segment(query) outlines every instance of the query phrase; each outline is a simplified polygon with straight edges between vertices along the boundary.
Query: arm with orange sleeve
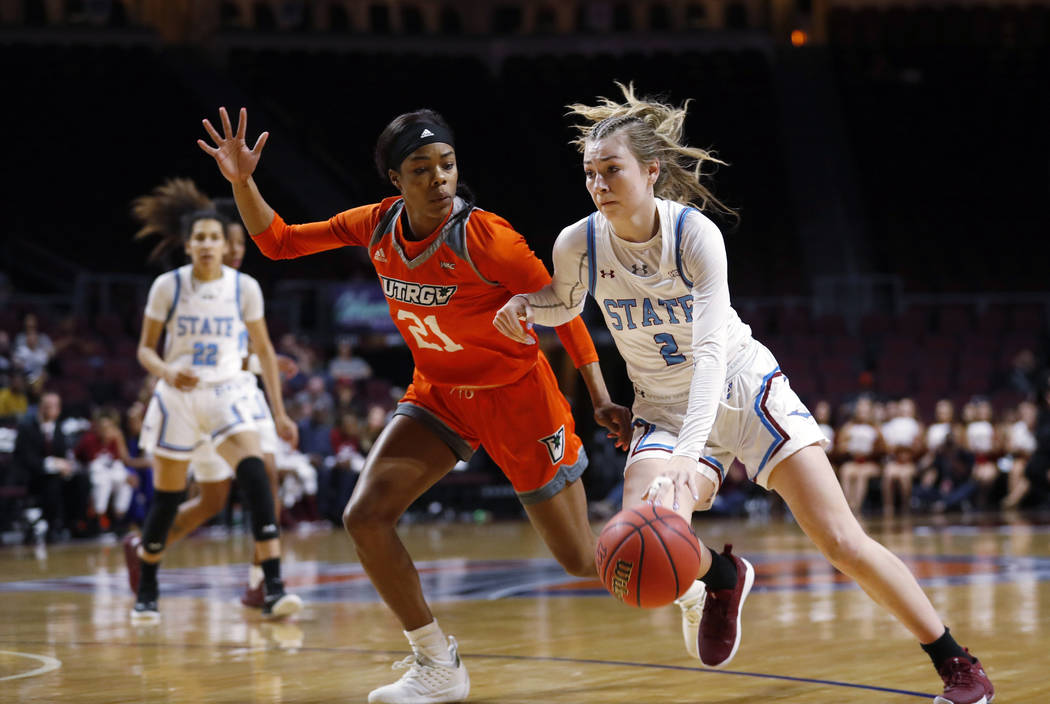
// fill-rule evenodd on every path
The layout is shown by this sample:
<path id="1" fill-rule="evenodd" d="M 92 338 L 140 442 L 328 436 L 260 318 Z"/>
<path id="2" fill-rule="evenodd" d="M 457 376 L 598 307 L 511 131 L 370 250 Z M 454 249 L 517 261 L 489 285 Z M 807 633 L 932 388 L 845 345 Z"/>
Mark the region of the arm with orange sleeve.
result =
<path id="1" fill-rule="evenodd" d="M 550 275 L 522 237 L 503 219 L 488 213 L 484 226 L 473 228 L 478 246 L 470 249 L 479 271 L 489 280 L 498 282 L 513 294 L 523 294 L 546 288 L 551 282 Z M 612 402 L 598 362 L 598 357 L 589 333 L 577 310 L 572 316 L 554 324 L 556 332 L 587 385 L 597 422 L 609 430 L 609 437 L 616 438 L 618 447 L 627 449 L 631 435 L 630 410 Z"/>
<path id="2" fill-rule="evenodd" d="M 252 235 L 252 239 L 264 255 L 271 259 L 289 259 L 347 246 L 361 246 L 366 245 L 379 212 L 380 204 L 372 204 L 342 212 L 325 221 L 289 226 L 275 211 L 269 226 L 260 233 Z"/>

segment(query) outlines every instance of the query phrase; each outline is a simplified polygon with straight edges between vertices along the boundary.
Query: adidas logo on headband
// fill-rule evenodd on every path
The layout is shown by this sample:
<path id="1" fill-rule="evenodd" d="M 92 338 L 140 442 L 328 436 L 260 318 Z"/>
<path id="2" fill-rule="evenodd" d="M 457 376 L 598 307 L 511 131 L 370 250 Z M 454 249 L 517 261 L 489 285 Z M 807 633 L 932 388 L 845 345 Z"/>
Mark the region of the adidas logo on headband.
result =
<path id="1" fill-rule="evenodd" d="M 422 132 L 419 137 L 421 139 L 429 137 L 434 136 L 434 133 L 429 130 L 430 129 L 425 128 Z"/>

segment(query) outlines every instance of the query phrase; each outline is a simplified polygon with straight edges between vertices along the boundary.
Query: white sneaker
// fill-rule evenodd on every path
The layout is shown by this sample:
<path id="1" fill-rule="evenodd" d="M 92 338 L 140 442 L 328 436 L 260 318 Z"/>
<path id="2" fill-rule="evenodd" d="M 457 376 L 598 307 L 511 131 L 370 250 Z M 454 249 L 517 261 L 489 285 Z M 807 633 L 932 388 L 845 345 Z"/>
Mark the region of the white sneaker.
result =
<path id="1" fill-rule="evenodd" d="M 406 673 L 396 682 L 376 689 L 369 694 L 368 700 L 369 704 L 437 704 L 462 701 L 469 695 L 470 683 L 468 674 L 458 655 L 458 645 L 453 637 L 449 636 L 449 653 L 452 660 L 451 664 L 437 663 L 414 649 L 414 654 L 394 664 L 393 669 L 407 669 Z"/>
<path id="2" fill-rule="evenodd" d="M 683 638 L 687 652 L 692 657 L 699 659 L 699 629 L 707 591 L 704 582 L 696 579 L 691 587 L 675 602 L 680 608 L 682 612 L 682 628 Z"/>

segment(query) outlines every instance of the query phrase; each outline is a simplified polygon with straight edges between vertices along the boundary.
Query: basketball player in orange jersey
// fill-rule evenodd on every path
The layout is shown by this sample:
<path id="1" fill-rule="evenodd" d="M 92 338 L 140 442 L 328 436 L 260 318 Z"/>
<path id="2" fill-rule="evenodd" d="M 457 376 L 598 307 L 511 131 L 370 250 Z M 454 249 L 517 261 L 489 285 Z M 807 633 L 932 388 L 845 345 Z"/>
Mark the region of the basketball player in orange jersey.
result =
<path id="1" fill-rule="evenodd" d="M 588 291 L 599 303 L 635 388 L 636 431 L 625 469 L 624 509 L 648 500 L 668 504 L 688 522 L 694 511 L 709 508 L 727 466 L 738 458 L 753 482 L 782 496 L 799 526 L 836 568 L 856 581 L 871 598 L 892 613 L 918 640 L 944 680 L 944 691 L 934 704 L 989 704 L 995 691 L 980 663 L 959 646 L 905 564 L 864 532 L 848 505 L 822 445 L 826 440 L 768 349 L 756 340 L 730 304 L 725 243 L 717 226 L 691 204 L 706 208 L 720 204 L 701 181 L 702 167 L 714 157 L 682 142 L 686 109 L 637 96 L 632 85 L 620 85 L 623 102 L 602 98 L 597 105 L 572 104 L 570 112 L 583 118 L 575 144 L 581 150 L 584 181 L 597 211 L 562 230 L 554 246 L 553 282 L 536 293 L 512 297 L 492 322 L 503 334 L 527 344 L 520 320 L 553 326 L 580 313 Z M 680 599 L 686 649 L 708 667 L 723 667 L 733 658 L 740 643 L 740 611 L 755 576 L 751 564 L 726 550 L 721 556 L 702 544 L 700 578 Z"/>
<path id="2" fill-rule="evenodd" d="M 491 319 L 510 296 L 544 287 L 551 277 L 520 235 L 502 217 L 478 209 L 458 192 L 458 170 L 452 132 L 442 117 L 429 109 L 400 115 L 387 125 L 377 141 L 376 162 L 381 178 L 388 179 L 401 195 L 343 212 L 324 222 L 288 226 L 263 199 L 252 177 L 269 134 L 262 133 L 252 149 L 246 145 L 246 111 L 242 108 L 235 134 L 225 109 L 220 109 L 222 135 L 205 119 L 203 123 L 215 146 L 197 141 L 229 180 L 244 223 L 261 251 L 271 259 L 291 258 L 346 246 L 366 246 L 388 301 L 391 315 L 412 351 L 415 364 L 413 381 L 372 451 L 343 516 L 361 562 L 380 595 L 401 621 L 414 654 L 399 664 L 408 670 L 399 681 L 372 691 L 368 702 L 458 702 L 469 694 L 469 680 L 453 638 L 444 636 L 424 598 L 417 572 L 395 529 L 398 518 L 416 498 L 482 445 L 510 479 L 530 519 L 560 563 L 571 575 L 595 577 L 595 537 L 587 521 L 586 500 L 579 478 L 588 463 L 568 405 L 532 331 L 527 346 L 491 333 Z M 611 403 L 587 329 L 576 316 L 556 329 L 588 385 L 597 419 L 624 448 L 631 432 L 629 410 Z"/>

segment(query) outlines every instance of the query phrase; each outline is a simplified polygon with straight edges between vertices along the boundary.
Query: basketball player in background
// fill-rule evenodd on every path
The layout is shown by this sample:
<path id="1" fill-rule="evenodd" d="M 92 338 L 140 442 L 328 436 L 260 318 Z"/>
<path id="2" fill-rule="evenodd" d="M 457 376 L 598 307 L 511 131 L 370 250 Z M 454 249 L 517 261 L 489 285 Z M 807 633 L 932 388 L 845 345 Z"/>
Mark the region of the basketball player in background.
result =
<path id="1" fill-rule="evenodd" d="M 555 243 L 553 282 L 531 294 L 513 296 L 493 320 L 498 330 L 512 339 L 528 344 L 525 324 L 557 325 L 579 314 L 588 290 L 600 306 L 635 387 L 635 431 L 625 470 L 624 509 L 648 500 L 669 505 L 689 522 L 693 510 L 708 508 L 730 461 L 740 459 L 753 482 L 781 494 L 802 529 L 836 568 L 853 578 L 877 602 L 894 614 L 918 639 L 945 683 L 937 704 L 987 704 L 994 691 L 979 662 L 956 643 L 905 564 L 864 532 L 846 501 L 822 446 L 825 436 L 792 389 L 772 354 L 755 339 L 730 305 L 725 246 L 718 227 L 691 204 L 725 208 L 700 181 L 703 166 L 715 159 L 707 152 L 682 144 L 685 109 L 637 97 L 631 86 L 622 86 L 623 103 L 603 98 L 597 106 L 572 105 L 570 111 L 586 120 L 575 143 L 583 153 L 583 176 L 598 211 L 564 229 Z M 740 643 L 739 614 L 754 577 L 751 566 L 728 549 L 721 556 L 702 545 L 701 579 L 680 600 L 687 651 L 712 668 L 728 665 Z"/>
<path id="2" fill-rule="evenodd" d="M 264 616 L 286 616 L 302 608 L 298 597 L 286 593 L 280 575 L 280 542 L 269 479 L 262 461 L 259 435 L 253 420 L 256 383 L 253 375 L 241 369 L 249 339 L 258 353 L 279 434 L 290 442 L 295 443 L 298 429 L 284 411 L 276 359 L 263 316 L 263 299 L 257 281 L 222 264 L 228 246 L 226 222 L 216 211 L 187 212 L 180 220 L 182 235 L 191 263 L 157 277 L 149 292 L 137 356 L 144 369 L 159 378 L 144 419 L 141 446 L 153 456 L 154 502 L 145 520 L 138 552 L 140 577 L 132 619 L 137 622 L 159 621 L 157 573 L 170 529 L 183 496 L 190 457 L 202 440 L 214 443 L 216 451 L 235 472 L 252 518 L 252 528 L 264 575 Z M 162 331 L 166 336 L 163 357 L 155 351 Z"/>
<path id="3" fill-rule="evenodd" d="M 245 254 L 246 236 L 232 203 L 209 199 L 189 179 L 172 179 L 133 201 L 132 214 L 142 225 L 134 238 L 161 237 L 148 257 L 154 261 L 182 246 L 182 219 L 197 211 L 217 211 L 226 218 L 227 248 L 223 257 L 223 264 L 236 270 L 240 269 Z M 189 468 L 199 489 L 198 494 L 180 504 L 167 541 L 169 547 L 191 533 L 220 512 L 226 507 L 234 474 L 233 468 L 216 452 L 214 443 L 205 439 L 192 452 Z M 277 447 L 277 435 L 272 414 L 262 389 L 256 385 L 252 417 L 259 433 L 260 447 L 273 498 L 275 515 L 279 520 L 280 510 L 275 455 Z M 240 603 L 251 608 L 263 608 L 265 600 L 263 587 L 262 552 L 257 543 L 253 548 L 253 556 L 247 584 Z M 125 560 L 132 592 L 137 592 L 140 578 L 138 552 L 141 537 L 130 533 L 123 541 Z M 257 375 L 262 373 L 258 355 L 250 354 L 244 359 L 243 368 Z M 295 361 L 277 354 L 278 369 L 287 376 L 294 375 Z"/>
<path id="4" fill-rule="evenodd" d="M 268 135 L 264 131 L 252 149 L 246 145 L 246 111 L 242 108 L 235 133 L 224 108 L 220 110 L 222 135 L 205 119 L 204 126 L 214 145 L 198 141 L 230 182 L 242 219 L 262 253 L 273 259 L 292 258 L 347 246 L 365 246 L 382 285 L 393 319 L 412 352 L 415 365 L 413 381 L 371 451 L 342 518 L 362 564 L 379 594 L 399 619 L 414 653 L 399 664 L 407 670 L 400 680 L 370 692 L 369 702 L 457 702 L 468 696 L 470 684 L 454 638 L 443 633 L 424 598 L 418 574 L 395 528 L 400 515 L 424 492 L 482 444 L 512 483 L 532 523 L 563 567 L 572 575 L 595 577 L 594 554 L 596 538 L 588 523 L 585 493 L 579 479 L 588 463 L 567 402 L 558 390 L 555 377 L 532 332 L 525 346 L 492 334 L 489 324 L 497 310 L 514 294 L 543 287 L 551 277 L 520 235 L 497 215 L 475 208 L 468 192 L 461 189 L 453 133 L 441 116 L 427 109 L 397 116 L 379 135 L 375 160 L 381 178 L 390 182 L 401 195 L 339 213 L 327 221 L 289 226 L 263 199 L 252 177 Z M 611 403 L 587 329 L 577 316 L 568 316 L 556 330 L 588 386 L 597 419 L 625 447 L 630 431 L 629 410 Z"/>

